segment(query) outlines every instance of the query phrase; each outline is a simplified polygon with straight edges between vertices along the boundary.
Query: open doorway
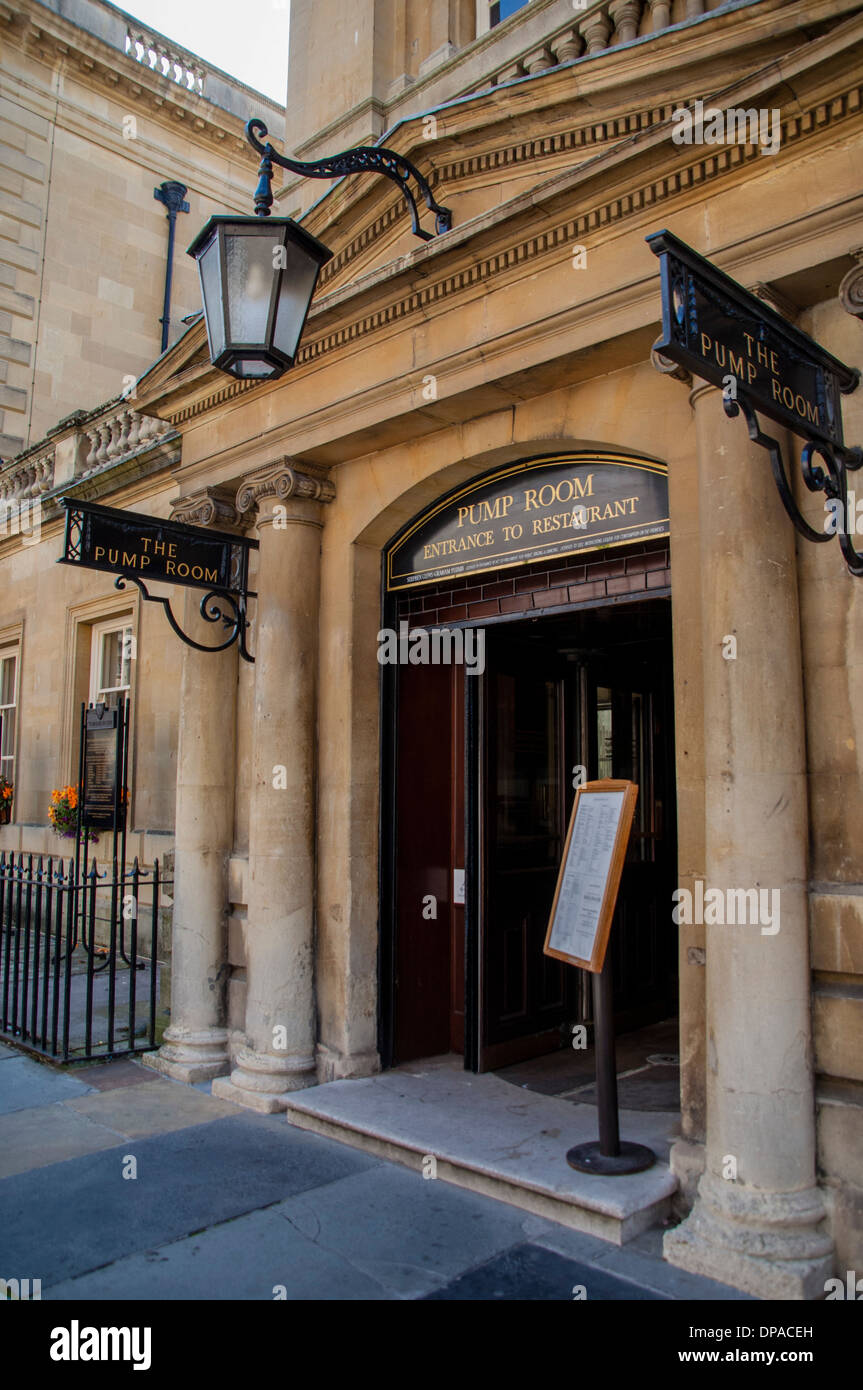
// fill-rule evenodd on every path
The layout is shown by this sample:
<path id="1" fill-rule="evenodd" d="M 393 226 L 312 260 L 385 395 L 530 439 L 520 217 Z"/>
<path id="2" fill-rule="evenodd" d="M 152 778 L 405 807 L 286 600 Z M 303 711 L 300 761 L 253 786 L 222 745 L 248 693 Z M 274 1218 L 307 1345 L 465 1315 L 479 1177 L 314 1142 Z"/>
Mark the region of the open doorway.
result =
<path id="1" fill-rule="evenodd" d="M 589 976 L 543 955 L 542 947 L 576 784 L 601 777 L 630 778 L 640 786 L 638 803 L 611 938 L 617 1028 L 620 1033 L 673 1018 L 677 1005 L 677 941 L 669 907 L 676 874 L 676 847 L 670 601 L 660 598 L 487 626 L 484 675 L 466 676 L 462 667 L 401 665 L 397 672 L 387 830 L 393 854 L 392 929 L 382 956 L 382 993 L 389 1002 L 382 1049 L 386 1066 L 446 1052 L 464 1053 L 466 1067 L 481 1071 L 503 1068 L 569 1047 L 573 1026 L 591 1021 Z"/>

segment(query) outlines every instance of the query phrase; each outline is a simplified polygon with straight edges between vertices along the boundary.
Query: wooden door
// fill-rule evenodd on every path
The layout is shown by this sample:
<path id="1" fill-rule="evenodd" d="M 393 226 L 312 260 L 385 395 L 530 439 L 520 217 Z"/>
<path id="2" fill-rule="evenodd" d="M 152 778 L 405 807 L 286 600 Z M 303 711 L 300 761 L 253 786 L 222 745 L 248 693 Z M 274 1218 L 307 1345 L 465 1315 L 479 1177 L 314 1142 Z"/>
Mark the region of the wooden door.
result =
<path id="1" fill-rule="evenodd" d="M 393 997 L 393 1062 L 398 1063 L 464 1049 L 465 1017 L 464 959 L 464 906 L 453 901 L 454 870 L 464 868 L 464 676 L 462 667 L 404 665 L 399 668 L 396 799 L 395 931 Z"/>

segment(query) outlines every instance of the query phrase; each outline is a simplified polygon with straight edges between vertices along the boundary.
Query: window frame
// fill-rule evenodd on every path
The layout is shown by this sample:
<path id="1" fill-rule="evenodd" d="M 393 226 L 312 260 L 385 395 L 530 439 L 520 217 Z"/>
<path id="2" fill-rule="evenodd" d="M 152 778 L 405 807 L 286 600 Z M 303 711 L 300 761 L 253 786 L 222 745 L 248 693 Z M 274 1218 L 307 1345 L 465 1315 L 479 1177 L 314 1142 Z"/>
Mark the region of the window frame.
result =
<path id="1" fill-rule="evenodd" d="M 18 748 L 20 733 L 21 637 L 0 640 L 0 662 L 12 657 L 15 661 L 13 688 L 13 702 L 8 705 L 0 705 L 0 718 L 7 708 L 15 711 L 15 724 L 12 742 L 12 753 L 4 756 L 0 753 L 0 774 L 14 785 L 16 775 L 15 771 L 18 758 Z M 11 760 L 11 776 L 5 765 Z"/>
<path id="2" fill-rule="evenodd" d="M 98 696 L 102 693 L 122 695 L 129 701 L 131 697 L 133 670 L 133 657 L 129 661 L 129 683 L 121 686 L 104 686 L 100 683 L 102 673 L 103 639 L 114 632 L 128 632 L 134 643 L 135 639 L 133 615 L 126 614 L 93 622 L 91 626 L 91 637 L 89 683 L 89 704 L 94 705 L 100 702 Z"/>

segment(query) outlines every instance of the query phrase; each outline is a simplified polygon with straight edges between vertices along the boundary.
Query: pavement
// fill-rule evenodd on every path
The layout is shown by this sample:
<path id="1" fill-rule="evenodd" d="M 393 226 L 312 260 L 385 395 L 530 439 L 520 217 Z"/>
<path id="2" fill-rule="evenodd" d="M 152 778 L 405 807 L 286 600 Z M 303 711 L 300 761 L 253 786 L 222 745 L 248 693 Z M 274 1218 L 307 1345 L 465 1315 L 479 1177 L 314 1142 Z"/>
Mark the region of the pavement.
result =
<path id="1" fill-rule="evenodd" d="M 131 1059 L 59 1069 L 0 1044 L 0 1278 L 40 1280 L 42 1300 L 496 1300 L 747 1300 L 737 1291 L 673 1268 L 661 1260 L 661 1229 L 648 1230 L 621 1247 L 351 1146 L 295 1127 L 282 1116 L 257 1115 L 209 1095 L 209 1083 L 191 1088 L 158 1076 Z"/>

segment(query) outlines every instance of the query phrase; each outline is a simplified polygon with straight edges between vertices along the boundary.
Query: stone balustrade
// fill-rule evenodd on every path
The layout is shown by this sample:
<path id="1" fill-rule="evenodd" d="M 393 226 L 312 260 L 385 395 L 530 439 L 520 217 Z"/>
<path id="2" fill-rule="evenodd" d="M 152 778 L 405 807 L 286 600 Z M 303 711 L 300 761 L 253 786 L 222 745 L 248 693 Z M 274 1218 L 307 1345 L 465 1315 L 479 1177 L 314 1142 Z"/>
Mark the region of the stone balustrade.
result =
<path id="1" fill-rule="evenodd" d="M 46 450 L 43 442 L 36 450 L 21 455 L 0 470 L 0 503 L 4 503 L 38 498 L 53 487 L 54 475 L 54 450 L 53 446 Z"/>
<path id="2" fill-rule="evenodd" d="M 158 419 L 142 415 L 128 405 L 87 425 L 83 432 L 89 444 L 77 476 L 85 477 L 99 471 L 107 464 L 119 462 L 127 458 L 149 443 L 156 441 L 172 430 L 170 424 Z"/>
<path id="3" fill-rule="evenodd" d="M 180 86 L 199 95 L 203 95 L 206 75 L 206 69 L 199 60 L 173 45 L 169 46 L 161 36 L 154 36 L 136 23 L 134 28 L 127 27 L 125 46 L 126 53 L 136 61 L 169 78 Z"/>
<path id="4" fill-rule="evenodd" d="M 490 73 L 476 91 L 550 69 L 583 56 L 591 56 L 669 27 L 671 23 L 672 0 L 599 0 L 584 9 L 582 16 L 553 33 L 542 44 Z M 685 0 L 685 19 L 695 18 L 707 10 L 707 0 Z"/>
<path id="5" fill-rule="evenodd" d="M 47 438 L 5 463 L 0 462 L 0 502 L 6 503 L 38 498 L 74 481 L 93 476 L 163 443 L 177 433 L 168 422 L 141 414 L 121 398 L 91 412 L 76 412 L 53 429 Z"/>

